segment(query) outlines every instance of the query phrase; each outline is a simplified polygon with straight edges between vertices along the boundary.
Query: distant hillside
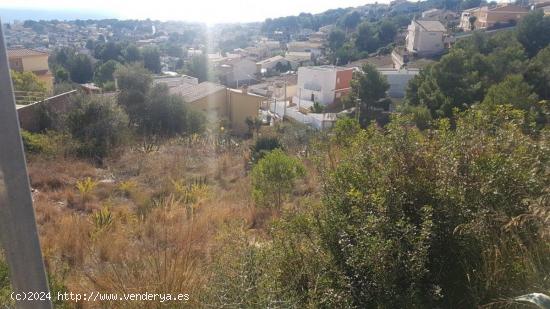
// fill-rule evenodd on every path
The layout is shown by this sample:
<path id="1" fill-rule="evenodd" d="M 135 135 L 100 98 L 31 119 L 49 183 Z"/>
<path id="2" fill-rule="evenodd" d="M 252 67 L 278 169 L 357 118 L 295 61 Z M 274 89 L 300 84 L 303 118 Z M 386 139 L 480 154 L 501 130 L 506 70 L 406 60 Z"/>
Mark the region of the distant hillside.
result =
<path id="1" fill-rule="evenodd" d="M 15 20 L 25 21 L 23 20 L 55 20 L 53 19 L 62 20 L 91 19 L 96 19 L 113 18 L 117 16 L 113 13 L 101 11 L 96 11 L 62 10 L 36 10 L 22 9 L 0 8 L 0 17 L 4 23 L 7 22 L 12 22 Z"/>

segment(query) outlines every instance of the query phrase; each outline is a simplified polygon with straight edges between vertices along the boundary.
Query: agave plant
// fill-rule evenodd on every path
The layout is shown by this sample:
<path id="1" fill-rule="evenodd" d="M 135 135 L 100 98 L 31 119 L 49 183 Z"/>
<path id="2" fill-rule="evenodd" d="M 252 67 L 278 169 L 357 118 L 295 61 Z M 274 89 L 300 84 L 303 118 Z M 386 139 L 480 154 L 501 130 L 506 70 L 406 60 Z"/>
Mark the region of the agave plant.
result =
<path id="1" fill-rule="evenodd" d="M 105 207 L 100 210 L 93 213 L 93 220 L 96 230 L 100 231 L 109 228 L 113 222 L 113 216 L 110 210 L 106 207 Z"/>
<path id="2" fill-rule="evenodd" d="M 98 182 L 93 180 L 89 177 L 85 178 L 87 179 L 82 180 L 78 180 L 76 183 L 76 187 L 78 190 L 80 194 L 83 199 L 86 199 L 90 193 L 94 190 L 98 183 Z"/>

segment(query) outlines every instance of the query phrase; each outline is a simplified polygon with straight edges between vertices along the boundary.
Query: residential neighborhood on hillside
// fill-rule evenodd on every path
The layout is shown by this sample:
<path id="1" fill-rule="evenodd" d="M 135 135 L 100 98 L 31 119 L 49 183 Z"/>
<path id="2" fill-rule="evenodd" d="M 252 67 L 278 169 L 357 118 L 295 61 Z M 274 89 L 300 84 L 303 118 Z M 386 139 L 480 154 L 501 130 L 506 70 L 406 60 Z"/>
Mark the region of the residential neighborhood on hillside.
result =
<path id="1" fill-rule="evenodd" d="M 399 0 L 385 1 L 347 0 L 161 1 L 118 1 L 13 0 L 0 4 L 0 153 L 0 308 L 46 309 L 143 308 L 550 308 L 550 0 L 493 1 L 483 0 Z"/>

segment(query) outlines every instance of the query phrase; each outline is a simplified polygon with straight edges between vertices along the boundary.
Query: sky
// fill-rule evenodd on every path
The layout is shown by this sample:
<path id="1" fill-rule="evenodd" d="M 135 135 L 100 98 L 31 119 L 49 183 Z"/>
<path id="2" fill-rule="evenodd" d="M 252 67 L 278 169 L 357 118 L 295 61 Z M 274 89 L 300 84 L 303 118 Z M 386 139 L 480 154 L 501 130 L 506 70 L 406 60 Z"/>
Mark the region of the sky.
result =
<path id="1" fill-rule="evenodd" d="M 195 22 L 202 22 L 210 24 L 232 22 L 245 22 L 262 21 L 269 17 L 273 18 L 283 16 L 296 15 L 302 12 L 313 13 L 319 13 L 329 9 L 342 7 L 359 6 L 376 0 L 224 0 L 90 0 L 86 1 L 78 0 L 0 0 L 0 13 L 4 9 L 61 10 L 85 12 L 97 12 L 107 16 L 122 19 L 144 19 L 148 18 L 162 20 L 177 20 Z M 380 3 L 386 2 L 381 0 Z"/>

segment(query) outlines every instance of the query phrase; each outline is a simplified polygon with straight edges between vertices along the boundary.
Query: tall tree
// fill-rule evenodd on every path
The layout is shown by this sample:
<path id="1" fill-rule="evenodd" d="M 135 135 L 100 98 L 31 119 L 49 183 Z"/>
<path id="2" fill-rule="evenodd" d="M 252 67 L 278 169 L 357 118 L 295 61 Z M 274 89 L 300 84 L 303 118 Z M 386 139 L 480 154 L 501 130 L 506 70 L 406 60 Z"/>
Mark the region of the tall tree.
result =
<path id="1" fill-rule="evenodd" d="M 521 75 L 509 75 L 501 82 L 490 87 L 482 103 L 489 106 L 493 106 L 506 104 L 510 104 L 516 108 L 528 111 L 534 106 L 538 99 L 537 95 L 533 91 L 533 87 L 526 83 Z"/>
<path id="2" fill-rule="evenodd" d="M 353 11 L 345 16 L 342 23 L 346 30 L 349 31 L 355 29 L 357 26 L 361 21 L 361 16 L 358 11 Z"/>
<path id="3" fill-rule="evenodd" d="M 94 74 L 94 81 L 99 84 L 102 85 L 107 82 L 109 81 L 113 81 L 114 79 L 114 74 L 119 63 L 113 60 L 110 60 L 98 66 Z"/>
<path id="4" fill-rule="evenodd" d="M 133 44 L 129 44 L 123 51 L 123 56 L 126 62 L 130 63 L 140 61 L 142 60 L 141 52 L 137 46 Z"/>
<path id="5" fill-rule="evenodd" d="M 543 10 L 535 10 L 522 19 L 517 28 L 517 39 L 524 47 L 530 57 L 535 56 L 538 52 L 538 51 L 547 46 L 550 42 L 550 16 L 544 16 Z"/>
<path id="6" fill-rule="evenodd" d="M 143 59 L 144 67 L 153 73 L 157 74 L 161 73 L 161 68 L 160 53 L 157 47 L 145 47 L 142 51 L 142 55 Z"/>
<path id="7" fill-rule="evenodd" d="M 187 66 L 186 70 L 188 75 L 195 77 L 199 79 L 199 82 L 207 81 L 209 78 L 208 79 L 209 68 L 208 63 L 208 59 L 206 55 L 200 55 L 196 56 L 193 56 L 188 63 Z"/>
<path id="8" fill-rule="evenodd" d="M 129 116 L 131 123 L 136 124 L 141 117 L 147 115 L 147 110 L 146 105 L 147 95 L 152 85 L 152 78 L 150 72 L 145 69 L 141 66 L 137 64 L 132 64 L 134 65 L 120 66 L 115 72 L 115 76 L 119 90 L 118 99 L 119 104 L 124 107 Z"/>
<path id="9" fill-rule="evenodd" d="M 88 56 L 82 54 L 78 54 L 71 58 L 69 66 L 70 77 L 72 81 L 80 84 L 88 82 L 92 80 L 93 74 L 93 70 L 91 61 Z"/>
<path id="10" fill-rule="evenodd" d="M 328 40 L 328 45 L 331 50 L 333 52 L 342 47 L 346 39 L 346 35 L 345 34 L 342 30 L 338 29 L 334 29 L 329 33 Z"/>
<path id="11" fill-rule="evenodd" d="M 361 103 L 361 114 L 367 115 L 374 108 L 385 108 L 387 103 L 381 100 L 387 97 L 387 92 L 389 88 L 389 85 L 386 78 L 372 65 L 367 63 L 362 67 L 360 72 L 356 72 L 351 84 L 352 89 L 352 93 L 356 94 Z"/>
<path id="12" fill-rule="evenodd" d="M 545 99 L 546 100 L 550 99 L 550 47 L 546 47 L 539 52 L 536 57 L 532 59 L 525 74 L 526 80 L 530 84 L 534 86 L 534 89 L 541 99 Z"/>
<path id="13" fill-rule="evenodd" d="M 378 37 L 381 43 L 386 44 L 393 42 L 395 37 L 397 33 L 397 27 L 395 24 L 388 20 L 383 20 L 379 27 L 378 33 Z"/>
<path id="14" fill-rule="evenodd" d="M 359 51 L 374 52 L 379 46 L 379 41 L 376 35 L 375 29 L 369 22 L 364 22 L 359 25 L 355 41 L 355 45 Z"/>

